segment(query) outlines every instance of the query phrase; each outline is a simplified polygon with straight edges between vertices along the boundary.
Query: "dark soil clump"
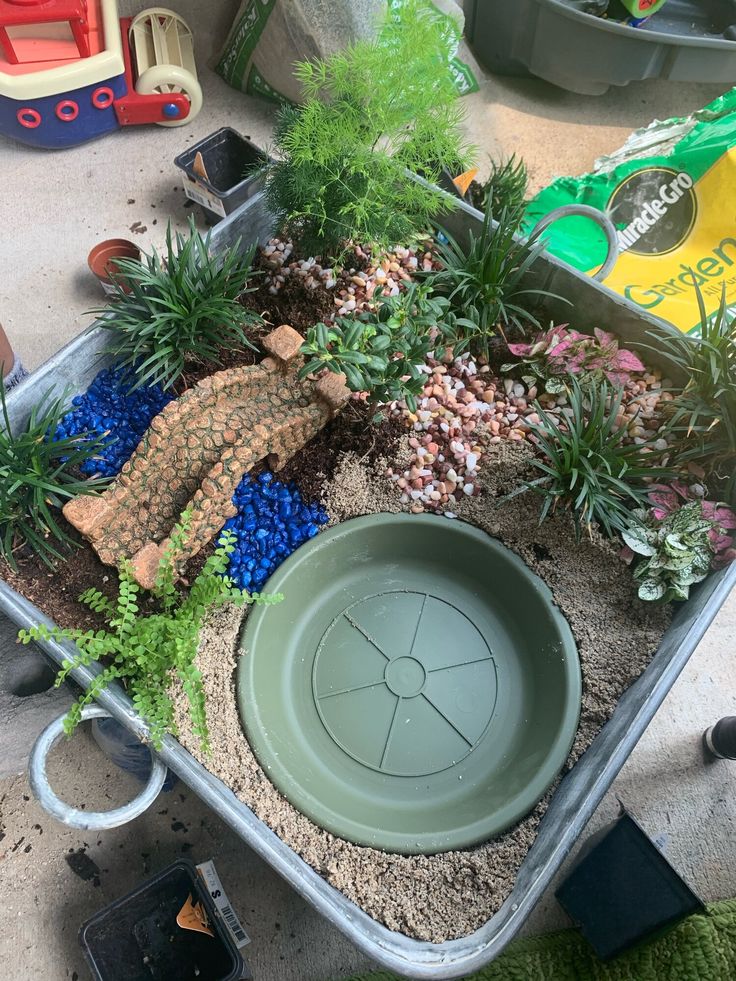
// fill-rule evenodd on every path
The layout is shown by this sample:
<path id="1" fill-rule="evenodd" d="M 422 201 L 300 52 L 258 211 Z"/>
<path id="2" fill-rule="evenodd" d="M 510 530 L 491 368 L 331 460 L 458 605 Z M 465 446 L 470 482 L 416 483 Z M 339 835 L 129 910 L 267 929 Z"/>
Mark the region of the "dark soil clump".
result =
<path id="1" fill-rule="evenodd" d="M 351 452 L 371 465 L 382 458 L 391 458 L 397 440 L 407 432 L 405 422 L 399 417 L 384 417 L 379 424 L 371 422 L 378 410 L 362 400 L 351 400 L 338 416 L 334 419 L 303 449 L 295 455 L 277 475 L 280 480 L 295 482 L 303 497 L 310 502 L 320 500 L 325 483 L 332 478 L 341 455 L 345 452 Z"/>
<path id="2" fill-rule="evenodd" d="M 262 276 L 253 281 L 259 284 L 257 289 L 242 294 L 240 301 L 246 308 L 255 312 L 262 316 L 269 329 L 286 323 L 302 334 L 317 323 L 331 317 L 336 309 L 334 302 L 335 291 L 328 290 L 321 284 L 312 289 L 306 290 L 299 277 L 287 276 L 285 282 L 276 294 L 269 292 L 269 283 Z"/>
<path id="3" fill-rule="evenodd" d="M 55 623 L 63 628 L 100 629 L 106 626 L 104 617 L 91 611 L 87 606 L 79 602 L 79 596 L 86 590 L 94 586 L 114 601 L 117 597 L 118 577 L 115 569 L 102 563 L 92 548 L 65 520 L 62 515 L 57 515 L 59 526 L 80 546 L 70 550 L 67 560 L 53 569 L 44 564 L 30 549 L 21 550 L 16 556 L 18 571 L 16 572 L 5 562 L 0 563 L 0 579 L 42 609 Z"/>
<path id="4" fill-rule="evenodd" d="M 271 330 L 267 325 L 256 324 L 244 327 L 244 334 L 253 347 L 240 346 L 220 348 L 215 362 L 204 362 L 195 358 L 188 358 L 183 375 L 178 380 L 174 387 L 174 394 L 178 397 L 202 379 L 218 371 L 232 368 L 258 364 L 264 357 L 262 346 L 263 337 Z"/>

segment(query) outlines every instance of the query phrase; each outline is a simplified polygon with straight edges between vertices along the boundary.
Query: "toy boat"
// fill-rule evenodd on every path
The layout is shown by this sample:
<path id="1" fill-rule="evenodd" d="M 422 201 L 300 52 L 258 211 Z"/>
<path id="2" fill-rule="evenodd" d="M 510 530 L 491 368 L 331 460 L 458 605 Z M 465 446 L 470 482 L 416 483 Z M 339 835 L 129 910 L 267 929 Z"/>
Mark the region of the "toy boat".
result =
<path id="1" fill-rule="evenodd" d="M 163 7 L 141 11 L 135 18 L 118 18 L 117 0 L 0 0 L 0 133 L 32 146 L 51 148 L 73 147 L 124 126 L 145 123 L 176 127 L 190 121 L 201 108 L 202 96 L 194 61 L 192 32 L 177 14 Z"/>

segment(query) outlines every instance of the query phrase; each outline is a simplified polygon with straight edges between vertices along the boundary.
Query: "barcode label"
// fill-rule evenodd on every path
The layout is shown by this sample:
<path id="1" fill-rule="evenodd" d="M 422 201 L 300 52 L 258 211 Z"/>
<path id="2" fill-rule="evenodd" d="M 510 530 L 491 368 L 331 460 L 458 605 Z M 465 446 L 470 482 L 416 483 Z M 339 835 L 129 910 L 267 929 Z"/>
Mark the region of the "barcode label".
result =
<path id="1" fill-rule="evenodd" d="M 229 905 L 222 907 L 220 911 L 237 942 L 247 943 L 248 939 L 237 917 Z"/>
<path id="2" fill-rule="evenodd" d="M 212 861 L 207 861 L 196 867 L 220 915 L 227 927 L 237 947 L 241 948 L 247 945 L 251 940 L 243 928 L 236 914 L 232 908 Z"/>
<path id="3" fill-rule="evenodd" d="M 224 205 L 218 197 L 210 193 L 199 184 L 186 181 L 183 184 L 185 193 L 188 198 L 218 214 L 225 218 L 226 213 Z"/>

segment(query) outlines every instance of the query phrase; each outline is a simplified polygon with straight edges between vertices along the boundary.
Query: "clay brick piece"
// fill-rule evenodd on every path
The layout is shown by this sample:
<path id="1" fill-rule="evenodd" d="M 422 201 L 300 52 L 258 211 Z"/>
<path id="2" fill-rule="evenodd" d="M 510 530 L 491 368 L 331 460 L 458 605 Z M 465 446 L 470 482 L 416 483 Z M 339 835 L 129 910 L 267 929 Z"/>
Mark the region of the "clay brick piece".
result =
<path id="1" fill-rule="evenodd" d="M 96 525 L 108 508 L 107 503 L 100 497 L 83 495 L 67 502 L 63 509 L 64 516 L 82 535 L 89 538 L 92 534 Z"/>
<path id="2" fill-rule="evenodd" d="M 337 414 L 350 397 L 350 391 L 346 385 L 346 379 L 344 374 L 330 372 L 319 379 L 315 386 L 315 392 L 328 406 L 333 416 Z"/>
<path id="3" fill-rule="evenodd" d="M 163 553 L 163 549 L 150 541 L 131 558 L 131 565 L 135 579 L 142 587 L 151 590 L 155 585 L 158 569 Z"/>
<path id="4" fill-rule="evenodd" d="M 267 352 L 282 362 L 288 362 L 297 356 L 304 341 L 303 337 L 289 325 L 282 325 L 267 335 L 263 342 L 263 346 Z"/>
<path id="5" fill-rule="evenodd" d="M 218 533 L 227 519 L 237 513 L 231 499 L 243 475 L 258 461 L 271 457 L 281 466 L 306 444 L 343 406 L 349 397 L 343 376 L 329 374 L 317 382 L 297 379 L 297 370 L 303 359 L 297 356 L 304 338 L 286 324 L 267 335 L 262 344 L 271 355 L 258 365 L 227 369 L 201 380 L 156 416 L 120 475 L 99 498 L 84 496 L 68 501 L 63 510 L 66 519 L 90 541 L 102 561 L 112 565 L 129 558 L 136 579 L 143 588 L 153 588 L 160 559 L 170 544 L 169 535 L 187 508 L 192 514 L 185 548 L 173 558 L 178 569 Z"/>

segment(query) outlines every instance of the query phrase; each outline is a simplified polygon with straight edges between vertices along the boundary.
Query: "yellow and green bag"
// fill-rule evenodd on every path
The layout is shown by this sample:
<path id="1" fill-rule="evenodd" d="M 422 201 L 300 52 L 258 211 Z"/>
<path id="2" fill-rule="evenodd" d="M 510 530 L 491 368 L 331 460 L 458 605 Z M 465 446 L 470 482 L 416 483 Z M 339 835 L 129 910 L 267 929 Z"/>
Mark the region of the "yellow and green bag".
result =
<path id="1" fill-rule="evenodd" d="M 619 151 L 597 162 L 593 174 L 558 179 L 534 198 L 526 208 L 524 228 L 528 233 L 543 215 L 560 206 L 574 202 L 590 205 L 607 213 L 617 228 L 621 256 L 603 283 L 638 306 L 672 323 L 684 333 L 699 329 L 699 317 L 695 286 L 700 287 L 709 315 L 718 308 L 724 283 L 728 305 L 736 313 L 736 87 L 690 117 L 658 121 L 634 133 Z M 602 264 L 606 254 L 606 240 L 597 225 L 585 218 L 571 217 L 556 222 L 545 235 L 550 252 L 579 269 L 593 275 Z"/>

